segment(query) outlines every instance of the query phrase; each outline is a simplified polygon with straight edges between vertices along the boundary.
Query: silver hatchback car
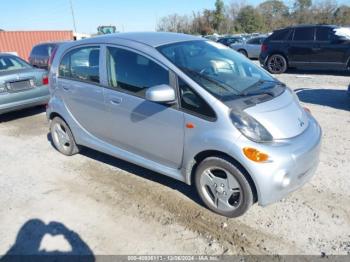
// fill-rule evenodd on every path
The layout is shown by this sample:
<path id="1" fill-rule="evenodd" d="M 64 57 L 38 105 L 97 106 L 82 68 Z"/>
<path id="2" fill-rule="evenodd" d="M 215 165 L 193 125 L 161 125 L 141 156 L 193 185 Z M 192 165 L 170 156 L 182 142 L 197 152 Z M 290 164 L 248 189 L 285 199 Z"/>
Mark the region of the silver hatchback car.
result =
<path id="1" fill-rule="evenodd" d="M 54 58 L 49 76 L 51 97 L 47 111 L 53 143 L 60 152 L 66 155 L 76 154 L 82 145 L 147 168 L 189 184 L 194 184 L 205 205 L 215 212 L 228 217 L 236 217 L 242 215 L 256 202 L 264 206 L 277 201 L 306 183 L 315 172 L 319 159 L 321 132 L 320 127 L 309 111 L 301 107 L 295 94 L 287 87 L 261 68 L 255 65 L 246 58 L 229 48 L 217 43 L 188 35 L 169 33 L 124 33 L 87 39 L 61 45 Z"/>

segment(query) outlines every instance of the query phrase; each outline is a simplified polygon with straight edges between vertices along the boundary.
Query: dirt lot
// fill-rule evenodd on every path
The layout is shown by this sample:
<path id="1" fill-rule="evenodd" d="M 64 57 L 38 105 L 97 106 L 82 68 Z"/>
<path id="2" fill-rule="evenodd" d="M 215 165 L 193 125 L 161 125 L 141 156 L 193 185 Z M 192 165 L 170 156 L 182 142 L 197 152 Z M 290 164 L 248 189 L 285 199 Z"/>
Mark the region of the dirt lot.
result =
<path id="1" fill-rule="evenodd" d="M 9 114 L 0 117 L 0 186 L 0 254 L 22 252 L 35 254 L 58 250 L 63 253 L 110 254 L 277 254 L 350 254 L 350 99 L 346 95 L 345 90 L 350 81 L 349 75 L 333 73 L 304 72 L 292 72 L 277 77 L 297 91 L 302 102 L 311 109 L 323 128 L 323 146 L 320 165 L 316 175 L 309 184 L 276 204 L 263 208 L 256 205 L 244 216 L 238 219 L 227 219 L 212 213 L 202 206 L 192 188 L 181 183 L 144 169 L 91 150 L 85 150 L 82 154 L 71 157 L 65 157 L 54 150 L 48 139 L 48 127 L 43 108 L 38 108 Z"/>

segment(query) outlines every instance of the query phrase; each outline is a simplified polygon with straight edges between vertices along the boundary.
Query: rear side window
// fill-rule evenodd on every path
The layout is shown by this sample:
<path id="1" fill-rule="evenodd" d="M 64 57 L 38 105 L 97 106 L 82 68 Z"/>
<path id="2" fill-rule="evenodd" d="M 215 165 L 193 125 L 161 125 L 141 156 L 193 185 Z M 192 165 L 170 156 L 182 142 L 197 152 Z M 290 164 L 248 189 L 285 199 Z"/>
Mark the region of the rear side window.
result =
<path id="1" fill-rule="evenodd" d="M 252 38 L 254 39 L 249 39 L 251 40 L 247 41 L 247 44 L 256 45 L 260 45 L 261 43 L 261 38 Z"/>
<path id="2" fill-rule="evenodd" d="M 99 74 L 99 56 L 100 52 L 99 47 L 86 47 L 82 48 L 75 49 L 66 54 L 61 61 L 59 68 L 59 76 L 62 77 L 80 81 L 84 81 L 88 82 L 99 83 L 100 79 Z"/>
<path id="3" fill-rule="evenodd" d="M 310 27 L 306 28 L 295 28 L 294 36 L 293 40 L 296 41 L 313 41 L 314 39 L 314 28 Z"/>
<path id="4" fill-rule="evenodd" d="M 169 71 L 165 69 L 161 66 L 148 58 L 137 53 L 128 50 L 112 47 L 108 47 L 107 63 L 108 67 L 108 78 L 109 86 L 115 88 L 119 88 L 129 93 L 142 97 L 144 97 L 147 89 L 153 86 L 164 84 L 169 85 Z"/>
<path id="5" fill-rule="evenodd" d="M 22 60 L 16 57 L 6 56 L 0 56 L 0 72 L 3 71 L 8 71 L 20 69 L 24 68 L 28 68 L 32 67 Z"/>
<path id="6" fill-rule="evenodd" d="M 204 99 L 199 96 L 186 82 L 179 78 L 178 83 L 179 81 L 179 86 L 181 101 L 180 99 L 181 108 L 190 113 L 196 115 L 200 116 L 214 120 L 216 117 L 215 113 L 213 110 Z"/>
<path id="7" fill-rule="evenodd" d="M 289 38 L 290 32 L 292 30 L 288 29 L 284 29 L 282 30 L 278 30 L 273 33 L 269 38 L 269 40 L 275 41 L 279 41 L 286 40 Z"/>
<path id="8" fill-rule="evenodd" d="M 325 27 L 321 27 L 316 29 L 316 41 L 330 41 L 333 34 L 333 30 L 329 28 Z"/>
<path id="9" fill-rule="evenodd" d="M 50 56 L 52 52 L 52 51 L 55 47 L 55 45 L 53 44 L 48 44 L 46 45 L 40 45 L 33 48 L 32 55 L 39 56 Z"/>

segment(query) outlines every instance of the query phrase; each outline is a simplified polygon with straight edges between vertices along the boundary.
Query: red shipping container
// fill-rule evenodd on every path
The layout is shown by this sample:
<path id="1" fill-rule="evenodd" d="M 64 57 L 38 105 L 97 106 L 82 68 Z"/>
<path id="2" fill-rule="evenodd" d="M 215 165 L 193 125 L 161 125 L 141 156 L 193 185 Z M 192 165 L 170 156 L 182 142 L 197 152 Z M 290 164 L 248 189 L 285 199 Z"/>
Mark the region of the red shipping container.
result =
<path id="1" fill-rule="evenodd" d="M 16 52 L 22 59 L 28 60 L 29 55 L 34 45 L 45 42 L 65 41 L 69 40 L 73 40 L 73 31 L 3 31 L 5 32 L 0 31 L 0 52 Z"/>

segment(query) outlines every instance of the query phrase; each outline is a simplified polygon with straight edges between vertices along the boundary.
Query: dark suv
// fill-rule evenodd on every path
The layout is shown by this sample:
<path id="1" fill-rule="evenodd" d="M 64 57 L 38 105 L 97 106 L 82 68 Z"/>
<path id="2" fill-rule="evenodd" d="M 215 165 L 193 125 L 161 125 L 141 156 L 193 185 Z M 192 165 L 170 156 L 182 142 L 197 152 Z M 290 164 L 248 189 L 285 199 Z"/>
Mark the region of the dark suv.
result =
<path id="1" fill-rule="evenodd" d="M 28 59 L 30 64 L 35 67 L 48 70 L 50 57 L 53 52 L 58 46 L 62 42 L 52 42 L 48 43 L 42 43 L 35 46 L 33 48 Z"/>
<path id="2" fill-rule="evenodd" d="M 261 49 L 261 53 L 259 58 L 261 65 L 265 67 L 269 72 L 276 74 L 284 73 L 290 67 L 314 69 L 326 69 L 345 70 L 350 68 L 350 37 L 346 35 L 350 33 L 350 29 L 329 25 L 303 25 L 277 30 L 264 41 Z"/>

